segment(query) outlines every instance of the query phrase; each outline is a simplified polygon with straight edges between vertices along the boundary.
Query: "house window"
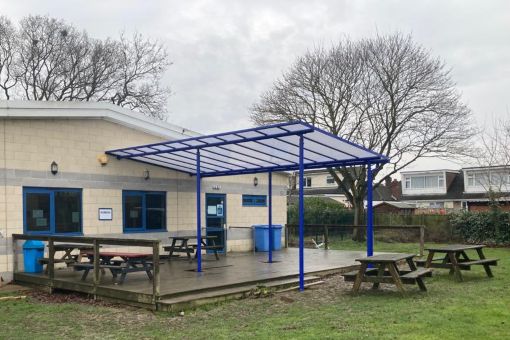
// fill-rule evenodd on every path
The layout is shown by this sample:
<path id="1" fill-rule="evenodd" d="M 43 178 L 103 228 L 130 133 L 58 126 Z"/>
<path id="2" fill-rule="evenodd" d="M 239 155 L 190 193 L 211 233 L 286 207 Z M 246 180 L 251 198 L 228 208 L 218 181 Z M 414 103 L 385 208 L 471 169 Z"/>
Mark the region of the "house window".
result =
<path id="1" fill-rule="evenodd" d="M 53 188 L 23 188 L 24 231 L 28 234 L 82 234 L 82 189 Z"/>
<path id="2" fill-rule="evenodd" d="M 326 184 L 330 185 L 335 183 L 335 181 L 333 177 L 334 176 L 327 176 L 326 180 Z"/>
<path id="3" fill-rule="evenodd" d="M 419 189 L 440 188 L 444 188 L 445 183 L 443 175 L 429 175 L 427 176 L 414 176 L 406 177 L 405 182 L 405 189 Z"/>
<path id="4" fill-rule="evenodd" d="M 242 206 L 248 207 L 259 206 L 257 207 L 263 206 L 267 206 L 267 196 L 265 195 L 242 195 Z"/>
<path id="5" fill-rule="evenodd" d="M 302 187 L 311 187 L 312 185 L 312 178 L 310 177 L 305 177 L 303 178 L 304 186 Z"/>
<path id="6" fill-rule="evenodd" d="M 166 192 L 136 191 L 123 191 L 123 222 L 124 232 L 151 232 L 166 231 Z"/>

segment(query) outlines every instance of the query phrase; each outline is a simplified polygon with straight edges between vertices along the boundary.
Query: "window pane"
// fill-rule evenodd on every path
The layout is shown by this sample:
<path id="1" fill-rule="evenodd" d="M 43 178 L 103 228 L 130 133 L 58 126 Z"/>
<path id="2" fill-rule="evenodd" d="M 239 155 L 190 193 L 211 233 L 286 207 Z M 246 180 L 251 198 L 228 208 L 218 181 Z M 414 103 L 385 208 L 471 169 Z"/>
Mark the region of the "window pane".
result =
<path id="1" fill-rule="evenodd" d="M 125 227 L 128 228 L 136 228 L 140 229 L 143 228 L 142 217 L 142 195 L 126 195 L 125 198 L 124 205 Z"/>
<path id="2" fill-rule="evenodd" d="M 27 231 L 50 231 L 50 193 L 26 193 L 26 214 L 25 219 L 26 223 Z"/>
<path id="3" fill-rule="evenodd" d="M 166 227 L 165 218 L 166 220 L 166 202 L 165 195 L 161 194 L 151 194 L 147 193 L 146 196 L 146 229 L 165 229 Z"/>
<path id="4" fill-rule="evenodd" d="M 76 191 L 56 191 L 54 195 L 55 199 L 55 233 L 80 232 L 81 230 L 81 193 Z"/>

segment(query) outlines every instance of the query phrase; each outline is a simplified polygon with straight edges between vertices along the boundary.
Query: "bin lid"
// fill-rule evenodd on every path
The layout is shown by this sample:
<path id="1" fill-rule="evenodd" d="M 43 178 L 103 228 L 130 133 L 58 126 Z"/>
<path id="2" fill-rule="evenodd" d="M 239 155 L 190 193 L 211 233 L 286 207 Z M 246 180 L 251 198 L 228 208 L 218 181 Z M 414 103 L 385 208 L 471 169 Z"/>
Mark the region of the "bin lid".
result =
<path id="1" fill-rule="evenodd" d="M 269 229 L 269 225 L 265 224 L 259 224 L 257 225 L 252 225 L 252 228 L 259 229 Z M 272 227 L 272 229 L 282 229 L 282 225 L 277 224 L 273 224 Z"/>
<path id="2" fill-rule="evenodd" d="M 42 241 L 36 240 L 27 240 L 23 245 L 23 249 L 44 249 L 45 245 Z"/>

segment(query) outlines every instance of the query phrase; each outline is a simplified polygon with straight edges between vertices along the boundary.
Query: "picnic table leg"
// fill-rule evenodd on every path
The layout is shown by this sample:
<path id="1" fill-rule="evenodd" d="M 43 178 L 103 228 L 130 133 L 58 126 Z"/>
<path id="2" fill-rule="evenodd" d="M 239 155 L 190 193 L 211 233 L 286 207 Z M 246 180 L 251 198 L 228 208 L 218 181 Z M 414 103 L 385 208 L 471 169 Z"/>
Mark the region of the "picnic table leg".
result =
<path id="1" fill-rule="evenodd" d="M 146 259 L 142 259 L 142 265 L 144 268 L 146 272 L 149 279 L 149 280 L 153 280 L 153 274 L 152 274 L 150 265 L 147 263 Z"/>
<path id="2" fill-rule="evenodd" d="M 405 293 L 405 291 L 397 269 L 396 267 L 396 263 L 389 263 L 388 266 L 389 271 L 398 290 L 403 294 Z"/>
<path id="3" fill-rule="evenodd" d="M 485 270 L 488 277 L 493 277 L 493 275 L 489 264 L 484 264 L 483 266 Z M 477 248 L 476 250 L 480 259 L 482 260 L 486 259 L 485 255 L 483 253 L 483 249 L 481 248 Z"/>
<path id="4" fill-rule="evenodd" d="M 421 291 L 427 291 L 427 290 L 422 278 L 421 277 L 417 277 L 416 279 L 416 283 L 417 283 Z M 417 270 L 417 267 L 412 258 L 407 258 L 406 261 L 411 271 L 413 271 Z"/>
<path id="5" fill-rule="evenodd" d="M 435 252 L 431 250 L 430 250 L 428 255 L 427 258 L 425 265 L 425 268 L 430 268 L 434 257 Z"/>
<path id="6" fill-rule="evenodd" d="M 378 267 L 377 278 L 381 278 L 381 280 L 384 276 L 385 268 L 386 267 L 385 264 L 381 263 L 380 263 Z M 372 288 L 374 290 L 379 288 L 380 282 L 374 282 Z"/>
<path id="7" fill-rule="evenodd" d="M 219 256 L 216 248 L 214 247 L 216 247 L 215 240 L 213 239 L 211 239 L 212 243 L 214 248 L 213 249 L 216 260 L 219 260 Z M 207 245 L 205 244 L 204 244 L 205 246 Z"/>
<path id="8" fill-rule="evenodd" d="M 365 262 L 363 262 L 360 266 L 359 270 L 354 283 L 353 288 L 353 293 L 357 294 L 359 290 L 362 282 L 364 278 L 366 269 L 367 269 L 367 263 Z"/>
<path id="9" fill-rule="evenodd" d="M 458 281 L 463 281 L 462 275 L 460 269 L 456 256 L 457 255 L 453 253 L 455 252 L 448 252 L 448 256 L 452 266 L 451 271 L 453 271 L 453 272 L 455 276 Z"/>
<path id="10" fill-rule="evenodd" d="M 172 242 L 169 253 L 169 260 L 170 260 L 173 254 L 176 243 L 176 239 L 172 239 Z"/>

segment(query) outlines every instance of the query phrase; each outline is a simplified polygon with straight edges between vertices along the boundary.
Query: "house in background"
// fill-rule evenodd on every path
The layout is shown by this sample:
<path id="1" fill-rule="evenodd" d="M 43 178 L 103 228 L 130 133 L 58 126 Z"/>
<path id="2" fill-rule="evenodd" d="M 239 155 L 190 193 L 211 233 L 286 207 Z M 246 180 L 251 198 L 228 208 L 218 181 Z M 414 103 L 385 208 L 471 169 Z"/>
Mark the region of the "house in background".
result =
<path id="1" fill-rule="evenodd" d="M 351 207 L 351 205 L 342 189 L 338 187 L 334 179 L 327 169 L 319 169 L 315 170 L 305 171 L 304 180 L 304 195 L 310 197 L 327 197 L 343 204 L 347 207 Z M 382 185 L 375 187 L 373 193 L 373 200 L 374 204 L 389 201 L 398 201 L 400 194 L 400 182 L 394 180 L 392 181 L 387 181 Z M 297 191 L 299 187 L 299 183 L 297 183 L 295 173 L 291 177 L 289 196 L 291 201 L 293 196 L 297 195 Z"/>
<path id="2" fill-rule="evenodd" d="M 464 188 L 463 197 L 466 209 L 473 211 L 484 211 L 488 210 L 489 194 L 490 190 L 494 194 L 499 202 L 502 209 L 510 211 L 510 166 L 492 166 L 490 167 L 470 167 L 461 169 L 464 181 Z"/>
<path id="3" fill-rule="evenodd" d="M 402 188 L 402 194 L 401 201 L 410 204 L 414 204 L 416 208 L 415 213 L 445 213 L 457 210 L 484 211 L 489 209 L 489 190 L 492 190 L 498 194 L 501 205 L 504 209 L 510 210 L 510 172 L 508 167 L 470 167 L 459 170 L 443 169 L 439 170 L 417 171 L 409 171 L 401 172 Z"/>
<path id="4" fill-rule="evenodd" d="M 378 203 L 373 206 L 374 213 L 388 213 L 406 215 L 414 215 L 416 208 L 414 204 L 392 201 L 386 201 Z"/>

